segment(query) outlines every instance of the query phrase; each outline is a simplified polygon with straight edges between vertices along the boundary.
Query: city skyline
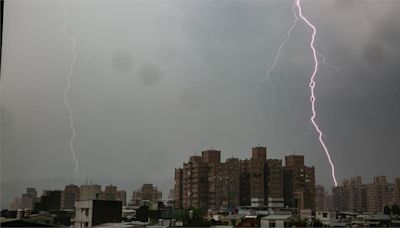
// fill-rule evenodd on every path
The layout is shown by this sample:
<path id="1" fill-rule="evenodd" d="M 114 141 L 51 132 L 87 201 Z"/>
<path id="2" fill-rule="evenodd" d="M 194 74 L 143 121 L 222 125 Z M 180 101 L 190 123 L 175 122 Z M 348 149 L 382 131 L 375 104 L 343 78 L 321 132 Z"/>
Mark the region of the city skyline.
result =
<path id="1" fill-rule="evenodd" d="M 15 195 L 10 199 L 10 203 L 6 204 L 7 200 L 2 199 L 3 203 L 2 209 L 6 208 L 10 208 L 13 203 L 18 198 L 19 202 L 23 205 L 28 205 L 25 198 L 25 203 L 23 203 L 24 195 L 32 195 L 34 191 L 35 198 L 40 199 L 38 192 L 42 190 L 42 196 L 54 191 L 60 191 L 60 195 L 61 199 L 60 203 L 61 207 L 65 204 L 63 201 L 66 195 L 62 192 L 68 191 L 71 187 L 73 192 L 76 187 L 81 192 L 80 197 L 78 196 L 81 200 L 88 199 L 97 199 L 98 197 L 101 199 L 107 199 L 107 192 L 111 192 L 115 195 L 108 199 L 113 199 L 117 197 L 117 189 L 125 192 L 125 200 L 122 202 L 140 202 L 134 197 L 138 198 L 143 197 L 135 192 L 142 191 L 147 191 L 145 190 L 141 190 L 149 187 L 153 189 L 153 184 L 150 184 L 150 182 L 144 182 L 139 185 L 131 186 L 128 188 L 120 187 L 120 185 L 116 185 L 108 183 L 103 183 L 96 181 L 89 177 L 86 177 L 85 181 L 79 184 L 74 184 L 70 183 L 66 185 L 61 188 L 54 187 L 41 189 L 39 184 L 39 187 L 34 185 L 25 185 L 24 188 L 28 192 L 19 197 Z M 304 156 L 296 154 L 290 154 L 281 159 L 268 157 L 267 148 L 260 145 L 256 145 L 258 146 L 252 148 L 250 160 L 247 158 L 241 159 L 233 157 L 228 157 L 225 162 L 230 163 L 236 160 L 239 168 L 239 161 L 241 167 L 243 162 L 248 162 L 252 160 L 251 158 L 265 160 L 265 164 L 268 168 L 264 171 L 260 171 L 260 174 L 264 172 L 268 175 L 268 181 L 272 187 L 268 190 L 259 190 L 262 191 L 268 192 L 268 197 L 282 197 L 286 199 L 288 197 L 285 192 L 288 190 L 284 183 L 291 180 L 285 177 L 285 167 L 297 167 L 302 164 L 304 165 L 308 165 Z M 350 179 L 352 184 L 355 180 L 358 184 L 362 184 L 366 186 L 370 185 L 368 181 L 359 176 L 355 176 L 353 177 L 348 177 L 344 179 L 339 181 L 337 187 L 331 186 L 322 186 L 316 182 L 312 182 L 316 187 L 313 194 L 312 198 L 315 202 L 314 207 L 318 208 L 317 197 L 318 199 L 318 189 L 320 185 L 324 190 L 324 202 L 327 193 L 331 197 L 329 205 L 333 208 L 338 205 L 334 203 L 336 199 L 337 202 L 337 196 L 335 197 L 336 189 L 342 188 L 350 183 Z M 195 152 L 191 157 L 190 155 L 190 160 L 198 158 L 207 164 L 211 164 L 215 163 L 220 164 L 224 164 L 221 158 L 221 151 L 211 148 L 204 150 L 198 156 Z M 175 184 L 174 188 L 161 192 L 157 193 L 156 199 L 165 201 L 170 200 L 171 194 L 172 189 L 175 189 L 176 185 Z M 396 202 L 400 200 L 400 177 L 394 177 L 393 179 L 387 178 L 388 183 L 397 183 L 397 189 L 394 191 L 397 192 L 397 198 L 390 198 L 393 200 L 397 200 Z M 374 181 L 379 180 L 386 182 L 386 176 L 376 175 L 371 177 Z M 87 190 L 92 196 L 86 195 L 89 193 L 82 195 L 82 187 L 86 186 L 92 186 L 91 189 L 93 190 Z M 270 175 L 275 172 L 276 168 L 271 168 L 279 164 L 281 176 L 276 176 Z M 233 185 L 231 187 L 236 190 L 239 198 L 239 191 L 242 191 L 243 183 L 241 182 L 236 184 L 240 184 L 240 188 Z M 272 183 L 280 183 L 272 180 L 276 178 L 281 179 L 280 186 L 281 184 L 280 190 L 276 191 L 278 186 Z M 242 192 L 240 198 L 237 202 L 237 206 L 241 205 L 244 202 L 251 203 L 246 201 L 242 201 Z M 310 165 L 313 171 L 313 177 L 319 171 L 315 170 L 315 174 L 314 173 L 314 166 Z M 176 183 L 177 179 L 176 178 L 177 172 L 176 174 L 177 169 L 175 169 L 175 180 L 169 180 Z M 249 196 L 248 200 L 255 197 L 250 197 L 253 193 L 252 189 L 251 192 L 248 192 Z M 258 196 L 267 197 L 264 193 Z M 174 194 L 174 199 L 176 202 L 176 191 Z M 210 202 L 207 202 L 207 207 L 211 206 Z M 227 173 L 232 173 L 231 167 L 227 169 L 231 170 Z M 157 184 L 154 187 L 157 192 Z M 255 193 L 257 195 L 259 191 L 257 189 Z M 101 194 L 97 196 L 96 192 Z M 34 202 L 30 204 L 33 207 Z M 221 175 L 216 173 L 215 173 L 215 175 Z M 142 186 L 141 189 L 137 187 Z M 210 172 L 216 172 L 215 170 Z M 395 182 L 391 182 L 392 179 Z M 150 194 L 156 194 L 155 192 Z M 165 197 L 160 197 L 163 195 Z M 285 204 L 287 202 L 285 199 Z M 218 172 L 222 172 L 222 170 Z M 259 187 L 263 188 L 262 186 Z"/>
<path id="2" fill-rule="evenodd" d="M 128 189 L 133 190 L 137 188 L 143 184 L 150 183 L 154 183 L 159 186 L 163 196 L 163 200 L 167 200 L 167 198 L 173 185 L 173 175 L 170 175 L 171 177 L 167 179 L 163 179 L 158 181 L 147 181 L 149 180 L 136 181 L 134 184 L 132 181 L 124 182 L 123 180 L 113 179 L 115 180 L 101 178 L 94 176 L 88 176 L 79 179 L 75 178 L 69 179 L 61 179 L 58 184 L 54 185 L 50 182 L 57 180 L 56 179 L 50 180 L 42 179 L 46 184 L 28 185 L 40 191 L 55 190 L 60 190 L 63 186 L 74 185 L 78 186 L 85 185 L 98 184 L 101 186 L 113 185 L 114 186 L 122 186 L 122 189 Z M 240 159 L 240 161 L 248 159 L 246 155 L 242 157 L 234 157 L 231 153 L 231 155 L 223 153 L 224 152 L 211 146 L 208 148 L 206 148 L 198 152 L 194 152 L 191 156 L 196 156 L 200 155 L 205 151 L 217 151 L 221 152 L 219 159 L 223 160 L 236 159 Z M 13 192 L 2 199 L 2 208 L 7 208 L 10 204 L 15 198 L 12 194 L 16 192 Z M 296 155 L 305 156 L 303 155 L 294 153 L 288 154 L 281 158 L 269 157 L 267 152 L 266 156 L 268 156 L 268 160 L 276 160 L 280 161 L 280 164 L 284 166 L 285 164 L 285 157 L 290 156 L 298 156 Z M 373 181 L 375 177 L 383 176 L 387 176 L 383 174 L 378 174 L 368 177 L 362 176 L 363 180 L 369 182 Z M 361 177 L 359 176 L 350 176 L 338 180 L 338 186 L 342 186 L 343 182 L 348 180 L 354 177 Z M 329 190 L 329 193 L 332 194 L 331 190 L 334 186 L 333 184 L 329 185 L 325 185 L 316 181 L 316 185 L 323 185 L 324 188 Z M 17 191 L 23 190 L 28 186 L 20 184 Z M 315 165 L 309 163 L 308 159 L 304 159 L 304 164 L 313 166 Z M 259 144 L 254 148 L 268 148 L 263 146 Z M 388 181 L 390 180 L 399 176 L 388 176 Z M 318 169 L 316 171 L 315 177 L 318 173 Z M 37 180 L 34 180 L 33 183 L 37 182 Z M 2 186 L 3 189 L 6 186 Z"/>
<path id="3" fill-rule="evenodd" d="M 276 67 L 271 73 L 271 83 L 262 84 L 255 95 L 241 102 L 265 76 L 279 46 L 293 22 L 292 1 L 184 2 L 107 2 L 88 4 L 84 2 L 62 1 L 65 11 L 55 2 L 7 1 L 4 7 L 4 27 L 1 72 L 1 199 L 8 199 L 13 193 L 35 184 L 44 189 L 52 186 L 61 187 L 71 183 L 80 184 L 88 176 L 99 182 L 130 188 L 145 183 L 155 183 L 166 196 L 171 186 L 171 171 L 180 164 L 181 160 L 210 147 L 221 150 L 223 159 L 233 156 L 242 159 L 248 156 L 249 148 L 259 143 L 268 147 L 270 157 L 281 158 L 288 154 L 302 154 L 316 169 L 316 182 L 324 186 L 332 185 L 330 166 L 310 123 L 309 76 L 312 71 L 312 56 L 309 49 L 310 31 L 306 24 L 299 21 L 281 52 Z M 385 175 L 390 179 L 400 174 L 398 166 L 400 142 L 398 138 L 400 109 L 398 102 L 400 97 L 398 56 L 400 52 L 398 24 L 400 4 L 395 1 L 386 1 L 378 4 L 371 1 L 327 1 L 303 1 L 304 15 L 319 27 L 316 43 L 321 64 L 317 75 L 318 119 L 335 165 L 338 182 L 348 177 L 363 176 L 366 181 L 372 181 L 374 176 Z M 75 150 L 80 165 L 76 175 L 74 160 L 70 151 L 71 132 L 68 111 L 64 103 L 67 78 L 71 80 L 68 96 L 76 127 Z M 72 51 L 72 43 L 65 33 L 76 40 L 76 56 Z M 76 57 L 74 72 L 70 72 L 70 63 Z"/>
<path id="4" fill-rule="evenodd" d="M 304 157 L 300 155 L 290 155 L 285 157 L 285 166 L 277 159 L 267 159 L 264 147 L 254 147 L 250 159 L 240 160 L 231 157 L 222 163 L 220 159 L 220 151 L 214 150 L 203 151 L 201 156 L 194 155 L 180 168 L 175 169 L 175 190 L 171 190 L 168 201 L 161 200 L 161 192 L 152 184 L 143 184 L 142 187 L 132 192 L 131 200 L 127 200 L 127 191 L 108 184 L 102 191 L 102 186 L 92 183 L 79 186 L 68 185 L 62 190 L 46 190 L 39 198 L 35 188 L 26 188 L 26 192 L 20 198 L 16 198 L 10 206 L 10 210 L 2 210 L 2 226 L 17 226 L 22 224 L 39 225 L 57 225 L 81 227 L 88 227 L 111 222 L 115 225 L 134 226 L 135 223 L 148 224 L 165 224 L 171 226 L 211 226 L 217 224 L 227 224 L 241 227 L 241 224 L 249 224 L 253 227 L 286 227 L 291 225 L 299 226 L 336 226 L 340 224 L 349 225 L 363 224 L 367 226 L 395 226 L 399 223 L 397 219 L 400 214 L 400 177 L 388 183 L 385 176 L 374 177 L 374 183 L 364 183 L 361 177 L 353 177 L 332 189 L 332 194 L 327 193 L 322 185 L 314 185 L 314 168 L 304 166 Z M 274 178 L 281 180 L 281 186 L 276 182 Z M 263 186 L 267 186 L 268 191 L 263 190 Z M 264 171 L 258 169 L 263 166 L 265 167 Z M 251 175 L 242 175 L 249 171 Z M 269 199 L 266 204 L 262 199 Z M 249 191 L 245 190 L 248 183 Z M 251 197 L 251 202 L 245 202 Z M 262 183 L 267 180 L 267 185 Z M 240 188 L 236 185 L 240 182 Z"/>

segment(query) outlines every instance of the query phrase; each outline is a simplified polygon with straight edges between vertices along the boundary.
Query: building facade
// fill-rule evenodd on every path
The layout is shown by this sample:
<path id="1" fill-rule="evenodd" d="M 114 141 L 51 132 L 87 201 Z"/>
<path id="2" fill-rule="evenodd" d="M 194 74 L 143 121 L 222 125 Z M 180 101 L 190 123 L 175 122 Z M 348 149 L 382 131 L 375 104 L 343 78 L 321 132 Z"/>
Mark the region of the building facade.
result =
<path id="1" fill-rule="evenodd" d="M 394 178 L 393 189 L 393 203 L 399 205 L 400 205 L 400 178 Z"/>
<path id="2" fill-rule="evenodd" d="M 239 206 L 240 206 L 240 163 L 239 159 L 235 158 L 228 158 L 223 165 L 223 177 L 222 182 L 223 186 L 222 201 L 222 211 L 231 211 Z"/>
<path id="3" fill-rule="evenodd" d="M 183 169 L 181 168 L 177 168 L 175 169 L 175 173 L 174 192 L 174 201 L 175 208 L 183 208 Z"/>
<path id="4" fill-rule="evenodd" d="M 267 189 L 266 187 L 268 199 L 269 198 L 283 198 L 283 177 L 282 168 L 283 170 L 282 164 L 282 160 L 276 159 L 268 159 L 267 162 Z"/>
<path id="5" fill-rule="evenodd" d="M 116 186 L 112 185 L 109 185 L 105 187 L 104 194 L 104 199 L 107 200 L 117 200 L 118 195 L 117 194 L 118 191 Z"/>
<path id="6" fill-rule="evenodd" d="M 285 157 L 285 166 L 283 169 L 283 184 L 285 205 L 286 205 L 299 211 L 302 209 L 315 209 L 315 171 L 314 167 L 309 167 L 304 165 L 304 156 L 300 155 L 290 155 Z"/>
<path id="7" fill-rule="evenodd" d="M 240 161 L 240 180 L 239 178 L 240 184 L 239 192 L 240 198 L 240 205 L 243 206 L 250 206 L 251 204 L 251 196 L 250 185 L 251 187 L 250 180 L 251 180 L 250 175 L 250 160 L 246 159 Z"/>
<path id="8" fill-rule="evenodd" d="M 250 199 L 256 199 L 262 204 L 267 201 L 266 188 L 267 190 L 267 175 L 266 173 L 267 151 L 266 147 L 259 146 L 252 148 L 252 156 L 250 160 Z"/>
<path id="9" fill-rule="evenodd" d="M 89 200 L 100 199 L 102 194 L 101 187 L 100 185 L 94 184 L 86 184 L 80 186 L 80 200 Z"/>
<path id="10" fill-rule="evenodd" d="M 209 210 L 218 211 L 222 204 L 223 182 L 223 166 L 220 159 L 221 157 L 221 151 L 211 149 L 209 150 L 202 151 L 202 162 L 208 166 L 207 181 L 207 186 L 208 190 L 206 194 L 207 194 L 207 205 Z"/>
<path id="11" fill-rule="evenodd" d="M 286 157 L 286 166 L 282 167 L 282 160 L 276 159 L 267 159 L 267 147 L 258 146 L 251 149 L 251 158 L 242 160 L 235 158 L 228 158 L 225 162 L 221 162 L 221 151 L 215 150 L 208 150 L 202 151 L 202 156 L 191 156 L 188 162 L 183 163 L 183 168 L 175 168 L 174 203 L 175 207 L 180 208 L 198 208 L 212 212 L 217 211 L 231 211 L 239 206 L 256 207 L 264 207 L 268 202 L 283 201 L 283 196 L 290 197 L 286 204 L 292 207 L 296 206 L 300 209 L 315 209 L 315 174 L 314 167 L 308 167 L 304 165 L 304 156 L 290 156 Z M 284 182 L 284 173 L 289 177 Z M 285 193 L 285 185 L 290 191 Z"/>
<path id="12" fill-rule="evenodd" d="M 17 199 L 15 199 L 13 207 L 17 207 L 17 209 L 21 208 L 22 209 L 28 209 L 32 210 L 34 208 L 34 204 L 38 201 L 37 192 L 35 188 L 26 188 L 26 193 L 23 193 L 21 197 Z"/>
<path id="13" fill-rule="evenodd" d="M 59 190 L 48 190 L 44 191 L 41 197 L 39 202 L 35 203 L 34 209 L 37 210 L 41 211 L 58 210 L 61 208 L 61 191 Z"/>
<path id="14" fill-rule="evenodd" d="M 127 202 L 127 194 L 125 190 L 118 190 L 117 193 L 117 199 L 115 200 L 120 201 L 122 202 L 122 206 L 126 206 Z"/>
<path id="15" fill-rule="evenodd" d="M 203 162 L 202 157 L 200 156 L 191 156 L 188 162 L 183 164 L 183 195 L 182 204 L 183 208 L 197 208 L 205 210 L 209 209 L 208 208 L 208 167 L 207 163 Z"/>
<path id="16" fill-rule="evenodd" d="M 321 211 L 325 209 L 325 190 L 324 186 L 320 185 L 316 185 L 315 190 L 315 208 L 317 211 Z"/>
<path id="17" fill-rule="evenodd" d="M 70 184 L 72 185 L 70 185 L 65 186 L 65 187 L 61 194 L 61 209 L 74 209 L 75 203 L 75 201 L 78 201 L 80 197 L 80 189 L 78 186 Z"/>
<path id="18" fill-rule="evenodd" d="M 225 162 L 221 162 L 221 151 L 211 149 L 203 151 L 201 156 L 191 156 L 188 162 L 183 164 L 183 167 L 175 169 L 175 179 L 174 194 L 175 206 L 179 208 L 185 208 L 196 207 L 213 211 L 230 211 L 240 206 L 265 205 L 269 197 L 280 199 L 283 197 L 283 175 L 282 160 L 274 159 L 267 160 L 267 147 L 258 146 L 251 149 L 251 159 L 240 160 L 237 158 L 228 158 Z"/>

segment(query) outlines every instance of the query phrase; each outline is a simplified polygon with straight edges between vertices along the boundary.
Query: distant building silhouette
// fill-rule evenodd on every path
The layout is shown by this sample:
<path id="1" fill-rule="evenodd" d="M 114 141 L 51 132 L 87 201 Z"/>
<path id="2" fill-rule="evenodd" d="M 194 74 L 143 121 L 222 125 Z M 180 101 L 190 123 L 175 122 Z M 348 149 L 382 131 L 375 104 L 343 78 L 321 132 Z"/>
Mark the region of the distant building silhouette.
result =
<path id="1" fill-rule="evenodd" d="M 379 212 L 383 212 L 385 206 L 389 206 L 398 202 L 399 178 L 394 178 L 394 183 L 388 183 L 385 176 L 379 176 L 374 178 L 373 183 L 363 183 L 361 177 L 354 177 L 349 180 L 343 180 L 341 185 L 332 188 L 332 193 L 333 209 L 337 211 L 369 212 L 374 213 Z"/>
<path id="2" fill-rule="evenodd" d="M 34 207 L 34 204 L 38 201 L 37 194 L 37 192 L 35 188 L 26 188 L 26 193 L 24 193 L 19 197 L 14 198 L 13 202 L 11 203 L 10 207 L 12 210 L 23 209 L 31 209 L 31 211 Z"/>
<path id="3" fill-rule="evenodd" d="M 59 190 L 45 190 L 47 191 L 43 191 L 43 193 L 41 197 L 39 202 L 35 203 L 34 209 L 36 210 L 43 211 L 55 210 L 59 210 L 61 206 L 61 191 Z"/>
<path id="4" fill-rule="evenodd" d="M 125 206 L 126 206 L 127 200 L 127 195 L 125 190 L 118 190 L 117 193 L 117 201 L 122 201 L 122 205 Z"/>
<path id="5" fill-rule="evenodd" d="M 118 196 L 117 194 L 118 190 L 117 192 L 117 187 L 113 185 L 109 185 L 105 187 L 104 194 L 105 192 L 104 196 L 104 199 L 107 200 L 117 200 Z"/>
<path id="6" fill-rule="evenodd" d="M 141 188 L 136 191 L 133 191 L 132 195 L 131 204 L 134 205 L 139 205 L 143 202 L 141 201 L 147 201 L 156 202 L 162 199 L 162 192 L 160 191 L 158 191 L 157 187 L 153 186 L 153 184 L 143 184 Z"/>
<path id="7" fill-rule="evenodd" d="M 80 189 L 78 186 L 70 184 L 70 185 L 65 186 L 65 187 L 61 194 L 61 208 L 64 209 L 74 209 L 75 201 L 78 201 L 80 197 Z"/>
<path id="8" fill-rule="evenodd" d="M 86 184 L 80 186 L 80 200 L 88 200 L 101 199 L 102 195 L 101 188 L 101 186 L 96 184 Z"/>

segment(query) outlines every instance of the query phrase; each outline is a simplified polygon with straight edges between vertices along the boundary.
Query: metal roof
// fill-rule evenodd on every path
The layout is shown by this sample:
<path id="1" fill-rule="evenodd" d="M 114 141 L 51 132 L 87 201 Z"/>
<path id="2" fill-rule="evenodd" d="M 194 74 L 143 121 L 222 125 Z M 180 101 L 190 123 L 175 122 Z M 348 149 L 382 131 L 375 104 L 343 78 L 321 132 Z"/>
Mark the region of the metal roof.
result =
<path id="1" fill-rule="evenodd" d="M 290 218 L 291 217 L 293 216 L 291 215 L 282 215 L 273 214 L 266 216 L 260 219 L 265 220 L 285 220 Z"/>

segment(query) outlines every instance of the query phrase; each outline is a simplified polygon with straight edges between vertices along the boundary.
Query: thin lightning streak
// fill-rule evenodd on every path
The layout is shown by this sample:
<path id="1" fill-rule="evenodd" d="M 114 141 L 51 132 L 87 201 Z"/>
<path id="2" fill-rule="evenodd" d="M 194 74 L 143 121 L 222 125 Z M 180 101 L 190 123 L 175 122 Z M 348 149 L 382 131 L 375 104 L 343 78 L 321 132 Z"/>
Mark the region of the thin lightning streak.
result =
<path id="1" fill-rule="evenodd" d="M 62 31 L 64 35 L 67 39 L 71 41 L 72 45 L 72 59 L 69 72 L 67 76 L 67 83 L 66 87 L 64 91 L 64 102 L 68 111 L 70 123 L 70 127 L 72 131 L 72 134 L 70 142 L 70 151 L 72 154 L 75 164 L 75 168 L 74 173 L 76 174 L 78 171 L 79 167 L 77 158 L 74 146 L 74 142 L 76 137 L 76 132 L 74 126 L 74 122 L 72 114 L 72 110 L 70 105 L 68 101 L 68 94 L 70 87 L 71 76 L 72 76 L 74 70 L 74 66 L 76 61 L 76 42 L 74 38 L 67 33 L 66 28 L 67 30 L 68 15 L 67 11 L 63 4 L 62 4 L 60 0 L 58 0 L 59 6 L 63 9 L 64 15 L 64 22 Z"/>
<path id="2" fill-rule="evenodd" d="M 240 103 L 246 100 L 251 96 L 254 96 L 258 91 L 260 87 L 264 82 L 268 81 L 273 91 L 273 107 L 275 107 L 275 100 L 276 96 L 274 87 L 270 76 L 272 72 L 275 68 L 278 62 L 280 55 L 282 49 L 290 38 L 290 35 L 296 24 L 298 20 L 295 10 L 296 5 L 293 5 L 292 10 L 295 19 L 293 23 L 287 32 L 284 39 L 278 48 L 272 64 L 268 69 L 265 77 L 257 83 L 255 87 L 252 92 L 248 93 L 244 98 L 234 103 Z"/>
<path id="3" fill-rule="evenodd" d="M 334 70 L 338 73 L 340 73 L 340 69 L 337 67 L 327 62 L 324 55 L 317 52 L 318 56 L 321 58 L 321 62 L 330 68 Z"/>
<path id="4" fill-rule="evenodd" d="M 326 60 L 325 56 L 318 51 L 317 50 L 317 55 L 320 57 L 321 61 L 321 63 L 327 66 L 327 67 L 332 69 L 338 73 L 342 73 L 341 72 L 340 68 L 336 66 L 329 63 Z M 316 41 L 315 41 L 317 44 L 318 46 L 318 42 L 320 44 L 322 48 L 326 51 L 326 46 L 319 41 L 320 42 Z"/>
<path id="5" fill-rule="evenodd" d="M 273 118 L 274 112 L 276 105 L 276 92 L 275 87 L 274 87 L 270 76 L 272 71 L 274 70 L 278 62 L 282 48 L 285 46 L 290 37 L 290 35 L 292 31 L 295 27 L 297 23 L 298 19 L 298 18 L 295 11 L 295 5 L 293 5 L 292 10 L 293 14 L 295 18 L 293 23 L 292 25 L 287 32 L 285 37 L 284 39 L 278 48 L 277 51 L 275 58 L 272 65 L 271 66 L 267 71 L 266 77 L 257 83 L 255 88 L 250 95 L 255 95 L 259 88 L 261 84 L 265 82 L 267 79 L 272 89 L 273 95 L 272 106 L 270 115 L 269 115 L 271 130 L 272 137 L 274 137 L 274 133 Z"/>
<path id="6" fill-rule="evenodd" d="M 321 59 L 321 63 L 326 65 L 328 67 L 334 70 L 339 75 L 343 77 L 343 75 L 341 71 L 338 67 L 331 64 L 326 61 L 325 56 L 317 52 L 318 55 Z M 359 92 L 358 91 L 353 84 L 348 81 L 346 81 L 348 86 L 351 87 L 351 90 L 354 95 L 359 96 Z M 346 80 L 346 77 L 344 77 L 344 80 Z"/>
<path id="7" fill-rule="evenodd" d="M 273 95 L 274 97 L 273 103 L 274 102 L 275 104 L 275 91 L 273 86 L 272 86 L 272 82 L 270 76 L 271 73 L 275 68 L 277 64 L 278 60 L 280 56 L 280 53 L 282 49 L 285 45 L 289 39 L 292 31 L 296 25 L 298 18 L 295 11 L 295 4 L 292 8 L 293 16 L 294 14 L 295 19 L 292 25 L 287 32 L 285 37 L 281 44 L 280 45 L 277 50 L 277 52 L 272 65 L 271 66 L 267 71 L 266 77 L 259 81 L 256 85 L 254 89 L 250 94 L 251 95 L 255 95 L 257 92 L 262 83 L 263 83 L 268 80 L 269 84 L 271 85 L 274 91 Z"/>
<path id="8" fill-rule="evenodd" d="M 329 68 L 333 69 L 337 74 L 339 76 L 343 77 L 343 79 L 348 86 L 351 87 L 351 91 L 355 96 L 359 96 L 359 92 L 358 91 L 353 84 L 349 81 L 348 82 L 348 78 L 343 75 L 341 68 L 338 67 L 334 65 L 329 63 L 326 59 L 325 56 L 318 51 L 317 50 L 317 55 L 320 57 L 321 61 L 321 63 L 325 65 Z M 326 50 L 325 45 L 324 46 L 321 42 L 315 41 L 318 43 Z"/>
<path id="9" fill-rule="evenodd" d="M 271 114 L 268 116 L 272 119 L 273 114 L 276 104 L 276 92 L 275 87 L 274 87 L 270 76 L 272 72 L 275 68 L 279 60 L 281 51 L 286 44 L 290 38 L 291 33 L 292 31 L 295 27 L 297 23 L 298 19 L 295 9 L 296 5 L 293 5 L 292 10 L 295 19 L 293 23 L 287 32 L 283 40 L 278 48 L 272 64 L 268 69 L 265 77 L 257 83 L 253 91 L 247 94 L 244 98 L 244 99 L 238 101 L 237 103 L 240 103 L 246 100 L 250 97 L 255 95 L 258 91 L 260 87 L 264 82 L 268 81 L 268 82 L 272 89 L 273 94 L 273 98 L 272 102 L 273 102 L 271 110 Z M 273 129 L 272 124 L 272 120 L 271 120 L 270 121 L 271 125 L 271 129 Z M 272 135 L 274 135 L 273 132 Z"/>
<path id="10" fill-rule="evenodd" d="M 318 70 L 318 64 L 317 52 L 314 46 L 315 39 L 316 33 L 317 32 L 316 28 L 308 19 L 304 17 L 302 13 L 302 9 L 300 4 L 300 0 L 295 0 L 298 11 L 299 16 L 313 31 L 311 38 L 310 47 L 312 49 L 314 61 L 314 69 L 310 79 L 310 83 L 309 86 L 311 91 L 310 102 L 311 100 L 312 114 L 311 119 L 310 119 L 314 127 L 318 133 L 319 135 L 319 140 L 325 152 L 329 162 L 331 166 L 333 181 L 334 179 L 335 186 L 337 186 L 337 183 L 335 175 L 335 168 L 333 163 L 331 159 L 329 151 L 324 142 L 323 138 L 323 134 L 315 120 L 316 116 L 315 104 L 316 98 L 314 92 L 315 84 L 316 86 L 315 80 L 316 74 Z"/>

